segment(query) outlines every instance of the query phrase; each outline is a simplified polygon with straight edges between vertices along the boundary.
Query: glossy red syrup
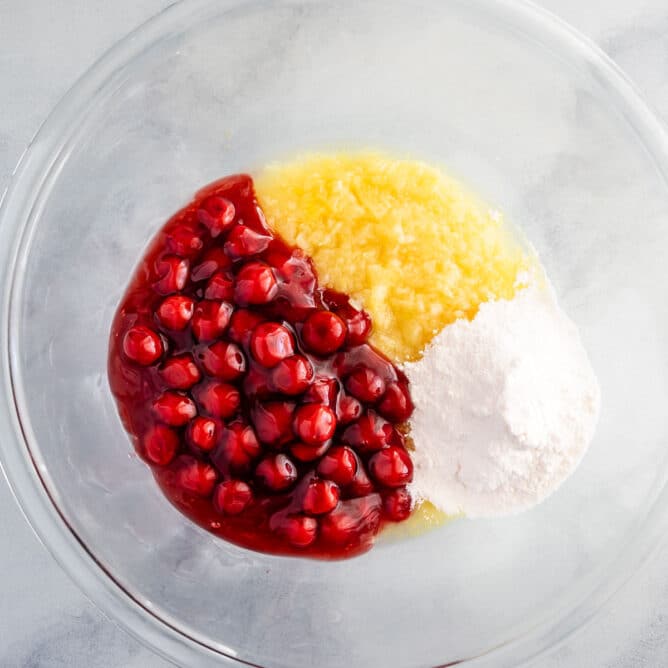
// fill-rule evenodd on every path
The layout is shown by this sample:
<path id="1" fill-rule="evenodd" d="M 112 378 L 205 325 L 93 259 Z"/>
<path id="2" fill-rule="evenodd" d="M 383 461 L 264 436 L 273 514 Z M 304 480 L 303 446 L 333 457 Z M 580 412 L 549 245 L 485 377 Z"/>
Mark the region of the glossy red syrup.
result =
<path id="1" fill-rule="evenodd" d="M 312 262 L 300 249 L 289 246 L 268 229 L 249 176 L 238 174 L 205 187 L 160 230 L 144 256 L 117 311 L 112 327 L 109 354 L 109 380 L 124 425 L 168 499 L 183 513 L 209 531 L 240 546 L 269 553 L 340 559 L 367 551 L 385 522 L 407 519 L 412 502 L 405 485 L 412 480 L 412 464 L 401 428 L 413 410 L 406 378 L 383 354 L 366 342 L 372 325 L 368 314 L 353 307 L 346 295 L 320 287 Z"/>

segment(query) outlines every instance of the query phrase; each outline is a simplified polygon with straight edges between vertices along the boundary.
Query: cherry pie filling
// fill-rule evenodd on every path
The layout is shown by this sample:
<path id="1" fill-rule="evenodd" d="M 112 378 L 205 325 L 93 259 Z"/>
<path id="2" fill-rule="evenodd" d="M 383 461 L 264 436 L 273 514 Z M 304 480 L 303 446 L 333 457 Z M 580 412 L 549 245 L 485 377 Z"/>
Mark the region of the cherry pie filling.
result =
<path id="1" fill-rule="evenodd" d="M 403 432 L 413 409 L 406 376 L 368 342 L 372 322 L 367 313 L 353 306 L 347 296 L 320 286 L 311 260 L 301 249 L 288 246 L 268 229 L 249 175 L 236 175 L 208 185 L 158 233 L 139 266 L 117 312 L 112 327 L 109 358 L 109 379 L 123 423 L 166 496 L 178 509 L 207 530 L 241 546 L 270 553 L 339 558 L 367 551 L 384 523 L 404 521 L 412 512 L 408 486 L 414 470 Z"/>

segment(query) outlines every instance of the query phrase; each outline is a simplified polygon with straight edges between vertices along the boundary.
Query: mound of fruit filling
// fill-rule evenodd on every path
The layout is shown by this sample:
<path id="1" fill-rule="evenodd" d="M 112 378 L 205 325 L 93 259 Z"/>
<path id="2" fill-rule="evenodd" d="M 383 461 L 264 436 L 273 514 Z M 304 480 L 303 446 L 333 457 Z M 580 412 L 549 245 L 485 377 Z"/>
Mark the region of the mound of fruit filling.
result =
<path id="1" fill-rule="evenodd" d="M 371 317 L 344 294 L 321 286 L 311 258 L 299 248 L 289 245 L 269 229 L 256 198 L 251 176 L 239 175 L 220 180 L 201 191 L 160 230 L 140 264 L 118 310 L 112 328 L 109 362 L 110 383 L 124 424 L 168 499 L 182 512 L 208 530 L 241 546 L 272 553 L 333 557 L 351 556 L 367 550 L 384 524 L 408 519 L 413 504 L 407 487 L 413 478 L 413 462 L 406 446 L 405 425 L 414 408 L 405 374 L 368 341 L 372 326 Z"/>

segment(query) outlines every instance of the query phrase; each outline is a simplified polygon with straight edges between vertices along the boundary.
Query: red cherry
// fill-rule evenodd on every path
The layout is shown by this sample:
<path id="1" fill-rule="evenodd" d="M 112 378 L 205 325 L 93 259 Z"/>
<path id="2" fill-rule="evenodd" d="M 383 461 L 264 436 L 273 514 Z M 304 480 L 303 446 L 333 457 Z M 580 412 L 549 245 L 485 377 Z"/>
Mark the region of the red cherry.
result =
<path id="1" fill-rule="evenodd" d="M 312 266 L 309 259 L 298 249 L 291 250 L 282 248 L 278 245 L 271 246 L 265 256 L 266 262 L 275 268 L 277 276 L 281 278 L 282 288 L 282 296 L 287 299 L 294 309 L 303 308 L 306 315 L 315 306 L 314 293 L 317 286 L 317 280 Z"/>
<path id="2" fill-rule="evenodd" d="M 189 273 L 189 264 L 188 260 L 177 256 L 168 255 L 163 257 L 156 262 L 156 274 L 159 278 L 154 284 L 155 291 L 163 295 L 167 295 L 179 291 L 183 289 L 187 281 Z"/>
<path id="3" fill-rule="evenodd" d="M 237 275 L 235 286 L 235 301 L 242 306 L 266 304 L 273 300 L 277 293 L 278 289 L 278 285 L 272 269 L 264 263 L 256 261 L 249 262 L 243 266 Z"/>
<path id="4" fill-rule="evenodd" d="M 374 486 L 367 474 L 362 463 L 358 459 L 358 467 L 352 481 L 348 486 L 347 491 L 348 495 L 352 497 L 363 497 L 368 495 L 375 491 Z"/>
<path id="5" fill-rule="evenodd" d="M 208 281 L 204 294 L 205 299 L 210 300 L 221 300 L 232 301 L 234 297 L 234 284 L 231 278 L 223 272 L 217 272 Z"/>
<path id="6" fill-rule="evenodd" d="M 249 458 L 254 458 L 260 455 L 261 451 L 261 447 L 257 437 L 252 427 L 247 424 L 239 422 L 232 422 L 224 434 L 223 443 L 226 437 L 233 438 Z"/>
<path id="7" fill-rule="evenodd" d="M 372 370 L 364 367 L 360 367 L 353 371 L 346 380 L 345 386 L 349 393 L 361 401 L 370 404 L 374 403 L 382 396 L 385 391 L 385 383 L 381 377 Z"/>
<path id="8" fill-rule="evenodd" d="M 311 515 L 318 515 L 327 513 L 333 510 L 337 505 L 339 501 L 340 493 L 338 486 L 330 480 L 325 480 L 317 478 L 311 478 L 303 492 L 302 501 L 302 508 L 305 513 Z"/>
<path id="9" fill-rule="evenodd" d="M 221 382 L 212 381 L 207 384 L 201 385 L 194 388 L 194 392 L 195 398 L 206 414 L 225 419 L 232 417 L 240 407 L 241 401 L 240 393 L 234 386 Z"/>
<path id="10" fill-rule="evenodd" d="M 347 328 L 346 344 L 351 347 L 360 345 L 366 342 L 371 331 L 371 318 L 365 311 L 356 309 L 348 304 L 336 312 L 343 320 Z"/>
<path id="11" fill-rule="evenodd" d="M 330 442 L 326 442 L 315 446 L 299 442 L 294 442 L 289 445 L 290 453 L 298 460 L 304 462 L 314 461 L 326 453 L 330 446 Z"/>
<path id="12" fill-rule="evenodd" d="M 395 446 L 391 446 L 379 451 L 372 456 L 369 461 L 369 470 L 372 476 L 380 483 L 388 487 L 399 487 L 411 482 L 413 475 L 413 464 L 407 451 L 401 447 Z"/>
<path id="13" fill-rule="evenodd" d="M 286 327 L 274 322 L 261 323 L 255 327 L 250 338 L 250 349 L 254 359 L 267 368 L 275 367 L 281 360 L 294 354 L 294 340 L 292 334 Z"/>
<path id="14" fill-rule="evenodd" d="M 231 316 L 228 332 L 228 337 L 233 341 L 239 344 L 248 345 L 253 329 L 265 320 L 262 316 L 252 311 L 245 309 L 237 309 Z"/>
<path id="15" fill-rule="evenodd" d="M 167 359 L 160 369 L 160 375 L 167 386 L 173 389 L 188 390 L 198 382 L 201 378 L 201 374 L 197 366 L 189 354 L 185 354 Z"/>
<path id="16" fill-rule="evenodd" d="M 302 294 L 306 296 L 312 294 L 317 284 L 317 282 L 311 261 L 300 249 L 293 249 L 288 258 L 281 264 L 280 269 L 281 275 L 288 285 L 293 286 L 300 286 Z"/>
<path id="17" fill-rule="evenodd" d="M 198 264 L 192 269 L 191 276 L 192 281 L 197 282 L 211 278 L 217 272 L 232 268 L 232 262 L 220 247 L 213 247 L 206 252 Z"/>
<path id="18" fill-rule="evenodd" d="M 236 212 L 234 204 L 226 198 L 214 195 L 204 200 L 197 212 L 197 216 L 199 221 L 208 228 L 212 237 L 217 237 L 224 231 L 233 225 Z"/>
<path id="19" fill-rule="evenodd" d="M 163 345 L 160 336 L 154 331 L 142 325 L 136 325 L 127 330 L 123 338 L 122 345 L 125 356 L 132 361 L 142 366 L 147 366 L 153 364 L 160 358 L 163 353 Z"/>
<path id="20" fill-rule="evenodd" d="M 344 425 L 354 421 L 362 415 L 363 408 L 360 402 L 353 397 L 342 394 L 339 398 L 337 409 L 337 417 L 339 424 Z"/>
<path id="21" fill-rule="evenodd" d="M 248 471 L 253 460 L 261 454 L 261 447 L 254 431 L 249 425 L 236 420 L 223 430 L 219 445 L 211 457 L 213 463 L 224 475 L 244 473 Z"/>
<path id="22" fill-rule="evenodd" d="M 292 430 L 292 423 L 295 403 L 282 402 L 274 401 L 276 402 L 257 403 L 252 409 L 251 414 L 257 435 L 261 442 L 273 447 L 279 446 L 290 441 L 293 437 Z"/>
<path id="23" fill-rule="evenodd" d="M 180 455 L 172 464 L 174 472 L 174 480 L 177 486 L 186 491 L 201 497 L 208 497 L 212 492 L 217 481 L 217 475 L 215 470 L 212 466 L 201 461 L 190 455 Z"/>
<path id="24" fill-rule="evenodd" d="M 304 292 L 312 292 L 314 285 L 311 283 L 314 277 L 312 266 L 309 258 L 299 249 L 294 249 L 282 248 L 278 245 L 273 245 L 269 250 L 265 257 L 267 262 L 278 271 L 283 279 L 288 282 L 296 282 L 302 286 Z"/>
<path id="25" fill-rule="evenodd" d="M 188 423 L 197 413 L 194 402 L 188 397 L 179 393 L 171 391 L 166 391 L 155 400 L 153 404 L 153 410 L 157 417 L 163 422 L 171 426 L 182 426 Z"/>
<path id="26" fill-rule="evenodd" d="M 289 515 L 281 510 L 270 518 L 270 526 L 271 530 L 282 536 L 293 546 L 303 548 L 312 544 L 316 540 L 318 524 L 315 518 L 298 515 Z"/>
<path id="27" fill-rule="evenodd" d="M 339 387 L 338 382 L 333 378 L 320 376 L 315 379 L 306 392 L 302 400 L 305 403 L 320 403 L 332 407 L 334 404 Z"/>
<path id="28" fill-rule="evenodd" d="M 194 310 L 194 303 L 193 299 L 184 295 L 170 295 L 160 305 L 156 313 L 159 321 L 162 326 L 168 329 L 178 331 L 185 329 L 193 316 Z"/>
<path id="29" fill-rule="evenodd" d="M 244 511 L 251 501 L 253 496 L 251 489 L 245 482 L 238 480 L 229 480 L 219 484 L 214 491 L 213 500 L 214 509 L 220 514 L 232 516 L 237 515 Z"/>
<path id="30" fill-rule="evenodd" d="M 305 346 L 311 351 L 320 355 L 328 355 L 333 353 L 339 349 L 344 344 L 346 337 L 346 326 L 342 319 L 331 311 L 317 311 L 308 317 L 304 323 L 301 333 L 301 336 Z"/>
<path id="31" fill-rule="evenodd" d="M 334 413 L 331 408 L 320 404 L 306 404 L 301 406 L 296 410 L 293 425 L 295 435 L 307 444 L 314 445 L 320 444 L 333 437 L 336 427 L 336 418 Z"/>
<path id="32" fill-rule="evenodd" d="M 149 462 L 160 466 L 164 466 L 170 463 L 174 457 L 179 447 L 180 441 L 177 433 L 173 430 L 163 425 L 158 424 L 152 426 L 147 432 L 143 439 L 143 449 L 144 455 Z"/>
<path id="33" fill-rule="evenodd" d="M 414 409 L 414 407 L 406 383 L 395 382 L 388 385 L 384 395 L 378 404 L 377 410 L 383 417 L 396 423 L 408 421 Z"/>
<path id="34" fill-rule="evenodd" d="M 269 249 L 268 253 L 265 255 L 266 259 L 266 262 L 280 273 L 282 278 L 284 278 L 283 274 L 293 256 L 291 249 L 285 248 L 280 246 L 275 246 Z"/>
<path id="35" fill-rule="evenodd" d="M 191 257 L 197 254 L 203 247 L 203 241 L 198 229 L 194 225 L 182 224 L 171 229 L 166 236 L 166 243 L 168 248 L 177 255 L 184 257 Z"/>
<path id="36" fill-rule="evenodd" d="M 280 361 L 272 370 L 271 379 L 275 391 L 288 395 L 295 395 L 300 394 L 308 388 L 314 376 L 314 371 L 312 365 L 306 358 L 301 355 L 294 355 Z"/>
<path id="37" fill-rule="evenodd" d="M 357 544 L 377 531 L 380 523 L 381 513 L 381 498 L 378 494 L 343 501 L 330 513 L 321 518 L 321 535 L 324 542 L 339 546 Z"/>
<path id="38" fill-rule="evenodd" d="M 267 457 L 260 461 L 255 470 L 256 476 L 263 486 L 269 490 L 275 492 L 284 491 L 293 485 L 297 478 L 297 469 L 293 462 L 284 454 L 275 454 Z"/>
<path id="39" fill-rule="evenodd" d="M 218 425 L 215 420 L 203 417 L 197 417 L 189 423 L 187 430 L 187 437 L 189 442 L 194 446 L 204 451 L 211 451 L 217 443 Z"/>
<path id="40" fill-rule="evenodd" d="M 319 463 L 317 469 L 318 474 L 324 478 L 331 480 L 341 486 L 345 486 L 349 484 L 353 481 L 358 465 L 358 461 L 354 452 L 348 446 L 335 446 L 328 451 L 323 457 Z"/>
<path id="41" fill-rule="evenodd" d="M 257 232 L 243 225 L 236 225 L 230 232 L 224 245 L 224 249 L 227 255 L 233 259 L 238 259 L 261 253 L 267 249 L 273 237 Z"/>
<path id="42" fill-rule="evenodd" d="M 405 487 L 398 487 L 383 495 L 383 508 L 385 516 L 392 521 L 402 521 L 408 518 L 411 513 L 412 500 L 410 494 Z"/>
<path id="43" fill-rule="evenodd" d="M 351 445 L 361 452 L 370 452 L 379 450 L 390 443 L 394 435 L 394 429 L 388 422 L 381 418 L 373 411 L 369 411 L 367 414 L 363 415 L 347 427 L 341 437 L 344 442 Z"/>
<path id="44" fill-rule="evenodd" d="M 223 341 L 218 341 L 200 351 L 199 357 L 205 370 L 209 375 L 228 381 L 234 380 L 242 376 L 246 369 L 246 360 L 242 351 L 236 344 Z"/>
<path id="45" fill-rule="evenodd" d="M 272 393 L 273 389 L 269 382 L 269 378 L 266 372 L 257 367 L 251 367 L 247 373 L 243 381 L 243 391 L 246 396 L 251 399 L 267 399 Z"/>
<path id="46" fill-rule="evenodd" d="M 198 303 L 193 314 L 191 326 L 193 334 L 198 341 L 208 341 L 213 340 L 221 336 L 224 332 L 229 323 L 233 308 L 229 303 L 215 301 L 205 300 Z"/>

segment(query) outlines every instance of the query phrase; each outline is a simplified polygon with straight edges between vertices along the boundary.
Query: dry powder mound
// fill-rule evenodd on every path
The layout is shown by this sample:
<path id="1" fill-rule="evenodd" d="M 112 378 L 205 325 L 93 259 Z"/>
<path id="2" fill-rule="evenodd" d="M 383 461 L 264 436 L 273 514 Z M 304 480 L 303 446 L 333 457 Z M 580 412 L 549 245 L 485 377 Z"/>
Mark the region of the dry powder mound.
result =
<path id="1" fill-rule="evenodd" d="M 420 361 L 405 365 L 416 407 L 411 423 L 411 435 L 415 444 L 413 493 L 416 498 L 428 500 L 447 514 L 463 514 L 469 517 L 489 517 L 515 513 L 530 508 L 547 497 L 576 469 L 594 434 L 600 406 L 599 386 L 575 325 L 559 308 L 550 285 L 527 287 L 511 299 L 483 303 L 473 321 L 459 320 L 443 329 L 430 343 Z"/>

